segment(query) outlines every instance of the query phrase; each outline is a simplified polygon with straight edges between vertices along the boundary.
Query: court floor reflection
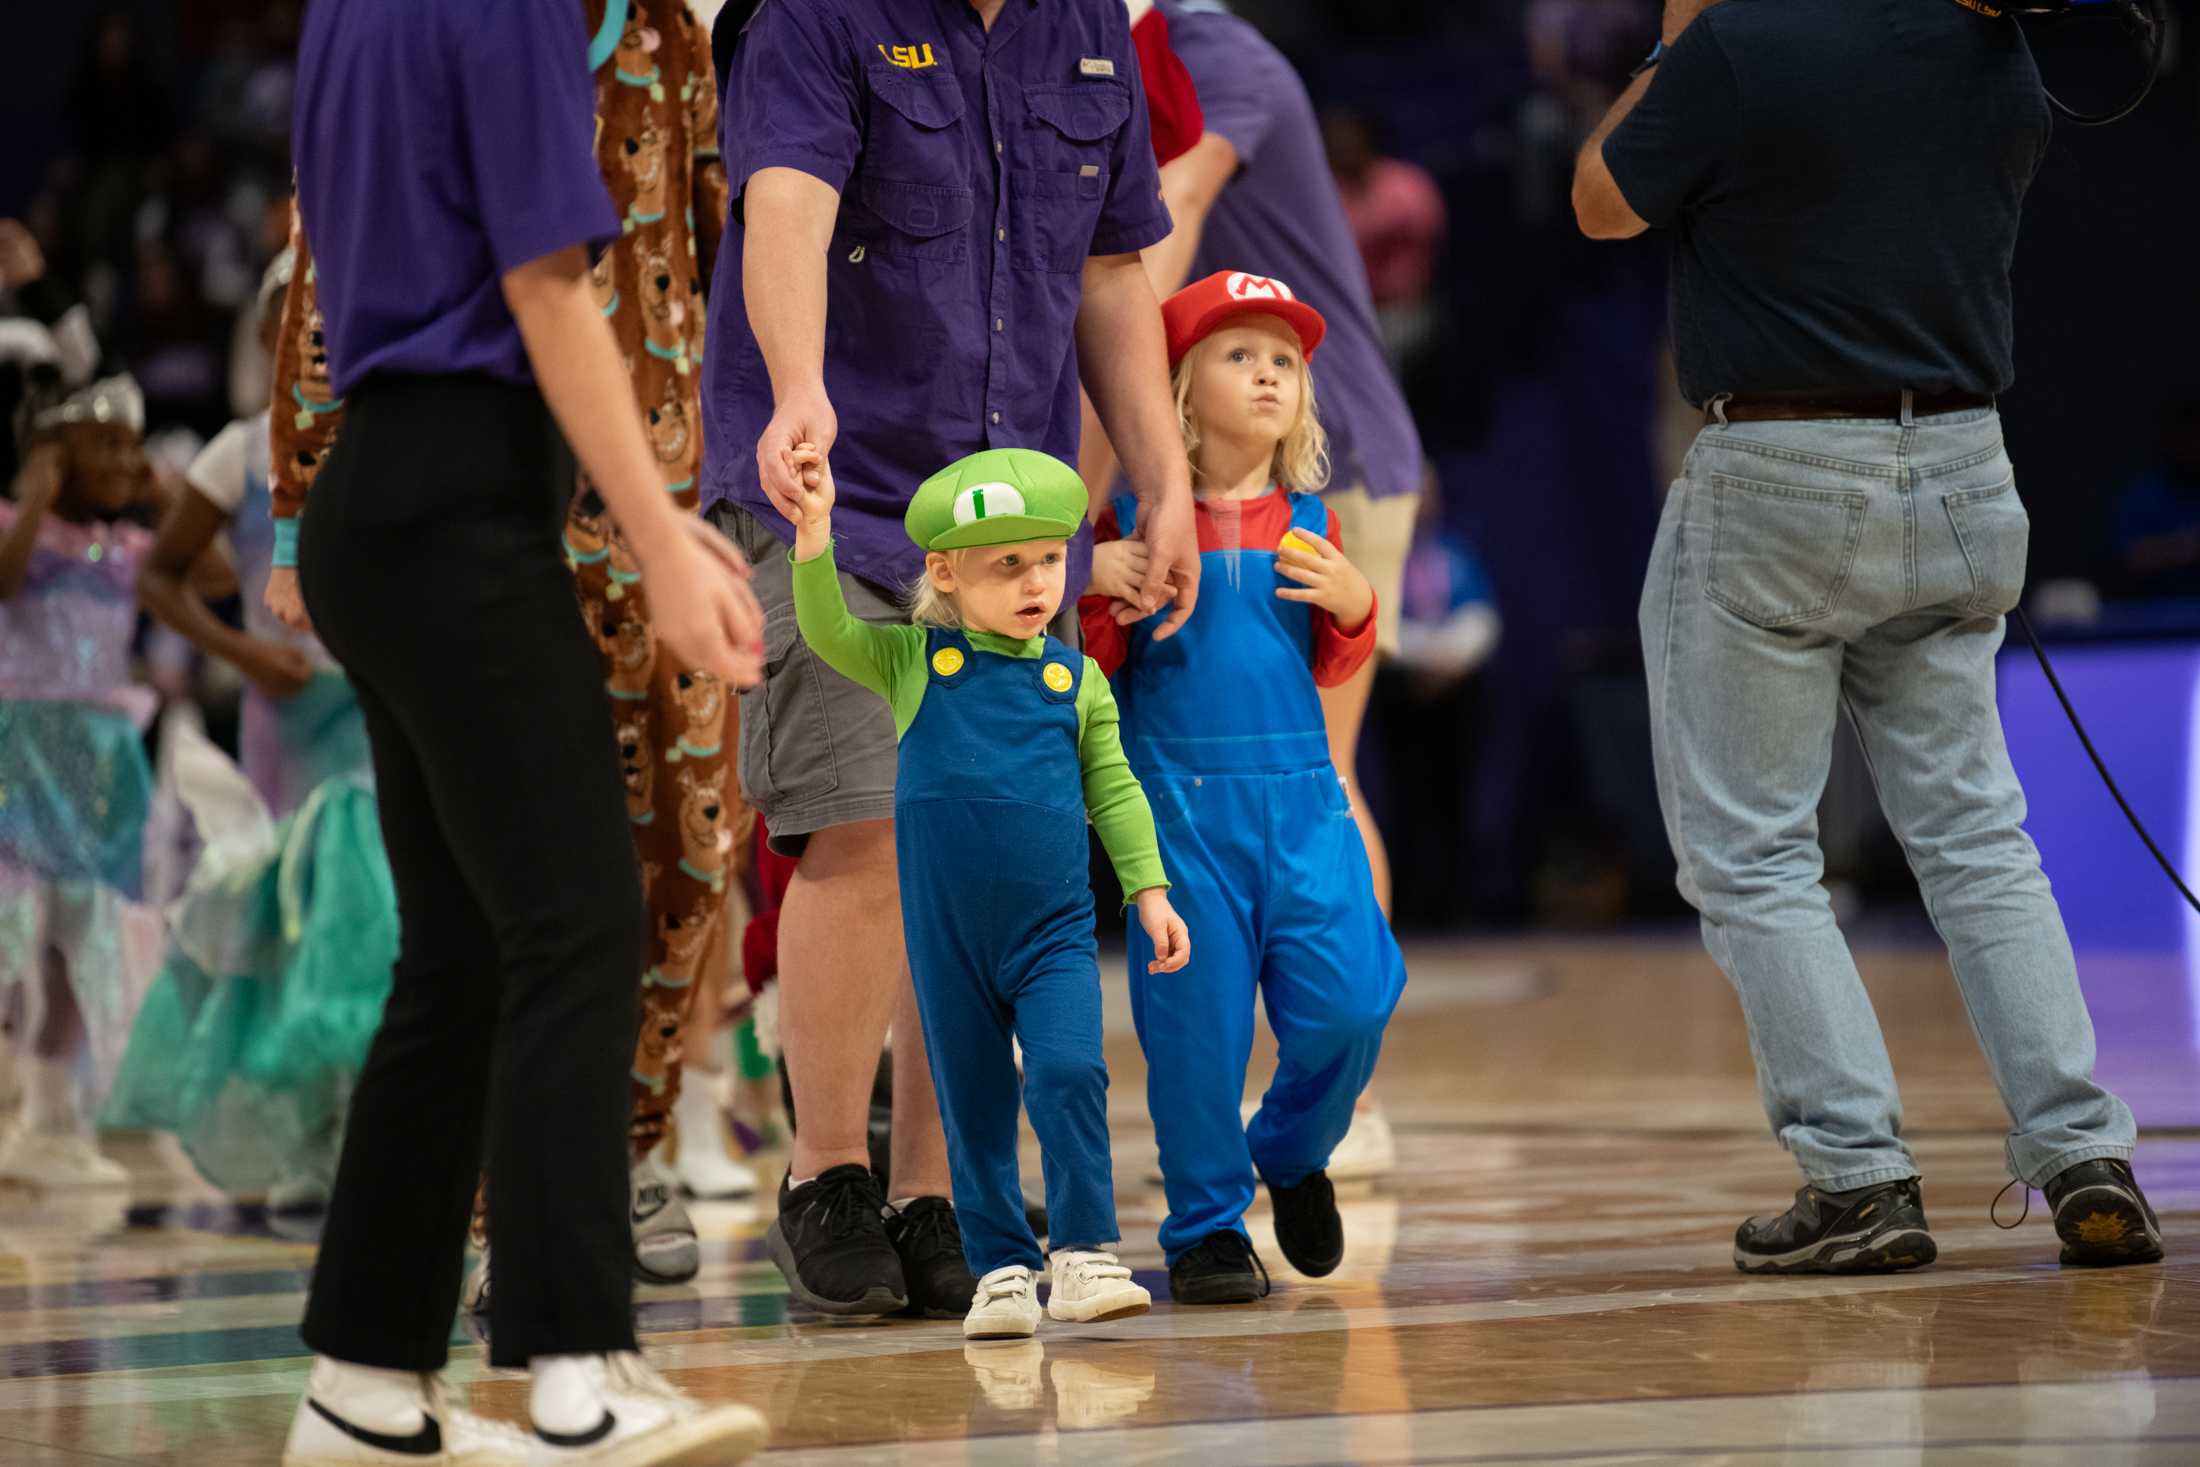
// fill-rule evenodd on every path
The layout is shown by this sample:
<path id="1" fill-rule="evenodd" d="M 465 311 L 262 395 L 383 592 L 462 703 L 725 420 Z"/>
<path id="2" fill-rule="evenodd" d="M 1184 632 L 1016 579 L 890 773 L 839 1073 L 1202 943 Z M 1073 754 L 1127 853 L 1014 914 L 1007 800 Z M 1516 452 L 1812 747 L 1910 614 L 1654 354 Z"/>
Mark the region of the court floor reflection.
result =
<path id="1" fill-rule="evenodd" d="M 699 1204 L 706 1269 L 692 1287 L 641 1291 L 637 1313 L 653 1358 L 694 1393 L 756 1403 L 774 1420 L 773 1461 L 825 1464 L 1480 1462 L 1564 1461 L 2193 1463 L 2200 1454 L 2200 1134 L 2151 1114 L 2137 1168 L 2163 1215 L 2171 1256 L 2159 1268 L 2065 1272 L 2041 1206 L 2006 1233 L 1988 1220 L 2006 1127 L 1946 969 L 1932 953 L 1898 947 L 1863 955 L 1903 1085 L 1942 1262 L 1916 1274 L 1866 1279 L 1743 1279 L 1727 1249 L 1741 1216 L 1780 1205 L 1796 1183 L 1790 1162 L 1765 1138 L 1732 994 L 1686 935 L 1623 941 L 1474 944 L 1414 951 L 1414 982 L 1377 1082 L 1399 1135 L 1399 1172 L 1342 1195 L 1349 1241 L 1344 1268 L 1315 1282 L 1282 1266 L 1264 1209 L 1249 1221 L 1277 1288 L 1262 1305 L 1203 1310 L 1171 1306 L 1154 1234 L 1161 1210 L 1137 1053 L 1111 983 L 1113 1112 L 1126 1258 L 1158 1297 L 1152 1314 L 1096 1327 L 1047 1325 L 1030 1343 L 966 1346 L 955 1323 L 832 1324 L 789 1308 L 752 1204 Z M 134 1206 L 0 1194 L 0 1462 L 273 1463 L 305 1369 L 294 1331 L 313 1250 L 175 1176 L 172 1157 L 141 1143 L 119 1145 L 140 1180 Z M 519 1417 L 523 1378 L 485 1369 L 478 1337 L 456 1329 L 452 1374 L 484 1411 Z M 2192 1095 L 2191 1057 L 2168 1050 L 2138 1077 L 2162 1098 Z"/>

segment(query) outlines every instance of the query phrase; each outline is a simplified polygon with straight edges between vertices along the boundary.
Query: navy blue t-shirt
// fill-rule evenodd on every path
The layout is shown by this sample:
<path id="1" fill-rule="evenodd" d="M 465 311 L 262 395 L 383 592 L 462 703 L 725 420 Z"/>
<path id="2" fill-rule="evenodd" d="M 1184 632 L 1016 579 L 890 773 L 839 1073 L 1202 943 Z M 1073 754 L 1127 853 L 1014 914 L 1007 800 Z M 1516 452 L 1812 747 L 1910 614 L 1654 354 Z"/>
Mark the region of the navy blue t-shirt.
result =
<path id="1" fill-rule="evenodd" d="M 524 347 L 500 290 L 503 273 L 569 246 L 617 237 L 619 224 L 595 158 L 594 90 L 583 6 L 572 0 L 318 0 L 307 9 L 299 51 L 293 141 L 301 215 L 312 246 L 334 389 L 342 395 L 369 372 L 478 372 L 513 381 L 532 381 Z"/>
<path id="2" fill-rule="evenodd" d="M 1698 406 L 1718 393 L 1897 390 L 2000 395 L 2013 380 L 2010 272 L 2023 199 L 2048 143 L 2052 119 L 2021 28 L 1939 0 L 1725 0 L 1695 20 L 1667 53 L 1642 101 L 1602 145 L 1605 162 L 1635 214 L 1672 235 L 1671 321 L 1682 394 Z"/>

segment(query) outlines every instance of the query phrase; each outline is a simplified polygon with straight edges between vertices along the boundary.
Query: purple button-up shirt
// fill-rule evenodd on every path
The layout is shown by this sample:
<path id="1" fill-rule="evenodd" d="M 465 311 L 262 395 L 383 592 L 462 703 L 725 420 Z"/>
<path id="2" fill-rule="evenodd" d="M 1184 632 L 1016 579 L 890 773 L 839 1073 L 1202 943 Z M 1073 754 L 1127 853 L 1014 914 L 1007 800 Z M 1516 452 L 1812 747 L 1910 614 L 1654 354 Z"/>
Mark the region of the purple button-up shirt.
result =
<path id="1" fill-rule="evenodd" d="M 293 141 L 301 214 L 312 245 L 333 387 L 341 395 L 370 372 L 481 373 L 521 383 L 533 380 L 524 347 L 500 288 L 504 272 L 569 246 L 617 237 L 619 224 L 594 157 L 594 95 L 584 14 L 572 0 L 319 0 L 307 9 L 299 50 Z"/>
<path id="2" fill-rule="evenodd" d="M 1213 0 L 1160 0 L 1174 48 L 1197 88 L 1207 130 L 1231 142 L 1241 166 L 1211 207 L 1191 274 L 1195 280 L 1217 270 L 1242 270 L 1283 280 L 1324 316 L 1328 331 L 1310 367 L 1332 458 L 1332 489 L 1364 488 L 1374 498 L 1418 491 L 1422 481 L 1422 452 L 1415 424 L 1382 350 L 1366 271 L 1324 153 L 1318 121 L 1303 84 L 1285 57 L 1257 29 Z"/>
<path id="3" fill-rule="evenodd" d="M 919 482 L 954 459 L 986 447 L 1032 447 L 1075 461 L 1080 405 L 1073 333 L 1087 257 L 1138 251 L 1168 234 L 1136 59 L 1122 0 L 1007 0 L 988 32 L 965 0 L 765 0 L 741 34 L 722 82 L 722 144 L 736 192 L 759 168 L 792 167 L 829 183 L 842 194 L 828 259 L 824 378 L 840 422 L 834 456 L 839 564 L 872 583 L 898 588 L 916 577 L 923 560 L 902 529 L 903 510 Z M 706 334 L 704 504 L 731 499 L 790 541 L 792 530 L 762 495 L 753 451 L 774 407 L 762 354 L 747 324 L 741 263 L 744 235 L 738 202 L 723 242 Z"/>

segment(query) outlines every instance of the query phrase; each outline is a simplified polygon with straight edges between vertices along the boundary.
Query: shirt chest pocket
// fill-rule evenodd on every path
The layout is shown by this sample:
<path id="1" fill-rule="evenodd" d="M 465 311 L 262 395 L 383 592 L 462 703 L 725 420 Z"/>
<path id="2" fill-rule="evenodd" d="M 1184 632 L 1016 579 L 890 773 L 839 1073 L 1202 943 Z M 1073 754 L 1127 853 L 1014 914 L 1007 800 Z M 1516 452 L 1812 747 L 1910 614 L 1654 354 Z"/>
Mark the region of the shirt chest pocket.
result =
<path id="1" fill-rule="evenodd" d="M 1069 84 L 1026 87 L 1024 94 L 1028 118 L 1010 177 L 1012 222 L 1011 259 L 1016 266 L 1059 272 L 1081 271 L 1111 182 L 1110 161 L 1114 140 L 1131 115 L 1129 89 L 1114 79 L 1095 78 Z"/>
<path id="2" fill-rule="evenodd" d="M 955 74 L 943 67 L 910 69 L 874 64 L 866 70 L 872 100 L 859 175 L 849 185 L 838 231 L 848 244 L 916 258 L 954 261 L 966 258 L 974 195 L 967 179 L 961 123 L 966 104 Z"/>

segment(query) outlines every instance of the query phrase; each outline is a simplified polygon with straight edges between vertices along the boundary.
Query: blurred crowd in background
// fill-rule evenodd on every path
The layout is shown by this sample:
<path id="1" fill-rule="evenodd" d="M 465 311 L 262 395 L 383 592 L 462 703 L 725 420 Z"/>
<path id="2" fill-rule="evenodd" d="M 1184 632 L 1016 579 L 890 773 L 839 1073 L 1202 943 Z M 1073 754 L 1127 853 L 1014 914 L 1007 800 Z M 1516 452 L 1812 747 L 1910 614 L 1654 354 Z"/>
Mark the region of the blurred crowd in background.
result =
<path id="1" fill-rule="evenodd" d="M 1661 495 L 1698 419 L 1676 396 L 1666 355 L 1663 250 L 1654 236 L 1616 247 L 1581 238 L 1568 199 L 1574 151 L 1658 34 L 1656 0 L 1235 0 L 1296 62 L 1317 105 L 1394 359 L 1431 458 L 1422 535 L 1407 581 L 1407 655 L 1383 674 L 1361 770 L 1392 845 L 1401 926 L 1428 929 L 1523 922 L 1594 927 L 1678 910 L 1649 772 L 1634 605 Z M 88 306 L 103 346 L 143 384 L 157 459 L 178 466 L 226 421 L 266 404 L 269 368 L 248 321 L 258 275 L 286 238 L 292 61 L 304 0 L 140 0 L 136 3 L 17 7 L 0 98 L 0 215 L 27 223 L 53 275 Z M 2200 634 L 2200 308 L 2189 251 L 2200 206 L 2190 182 L 2200 98 L 2181 35 L 2157 93 L 2132 120 L 2095 134 L 2064 126 L 2037 183 L 2017 264 L 2019 388 L 2004 404 L 2021 487 L 2036 524 L 2031 576 L 2065 620 L 2094 621 L 2131 597 L 2153 600 L 2155 628 Z M 1865 838 L 1838 874 L 1868 893 L 1901 870 L 1899 853 Z M 2078 87 L 2115 59 L 2040 42 L 2043 71 Z"/>

